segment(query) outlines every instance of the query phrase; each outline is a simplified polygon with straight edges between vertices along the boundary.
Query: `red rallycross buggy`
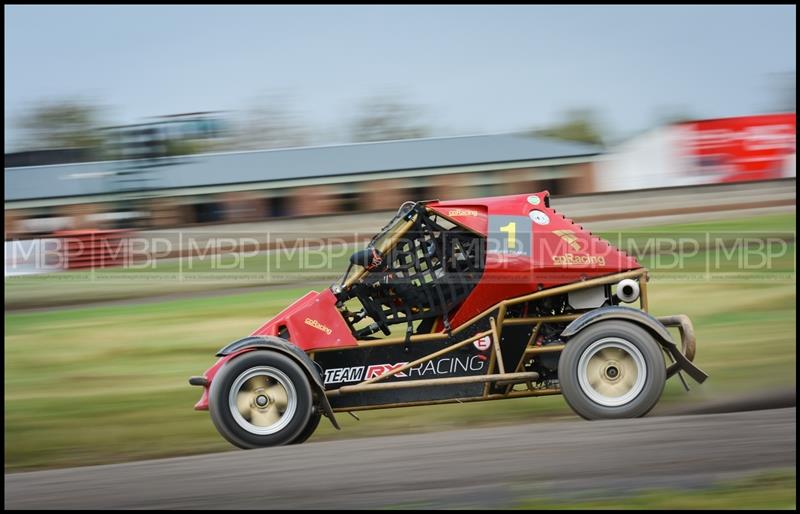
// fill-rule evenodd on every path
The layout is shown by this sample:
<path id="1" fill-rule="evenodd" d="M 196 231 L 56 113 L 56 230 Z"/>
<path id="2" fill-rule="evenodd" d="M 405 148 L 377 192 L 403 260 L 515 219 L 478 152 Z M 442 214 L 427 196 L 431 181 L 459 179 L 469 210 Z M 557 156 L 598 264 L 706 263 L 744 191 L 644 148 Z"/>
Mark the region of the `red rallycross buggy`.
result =
<path id="1" fill-rule="evenodd" d="M 407 202 L 363 250 L 355 252 L 342 279 L 320 292 L 310 291 L 245 338 L 228 344 L 217 353 L 219 360 L 201 376 L 190 378 L 190 384 L 204 388 L 196 410 L 208 410 L 221 435 L 238 447 L 251 448 L 304 442 L 315 430 L 324 414 L 338 430 L 335 412 L 562 394 L 572 410 L 586 419 L 629 418 L 645 415 L 658 402 L 667 379 L 682 372 L 702 383 L 708 376 L 694 365 L 695 339 L 692 324 L 685 315 L 654 317 L 647 313 L 647 271 L 635 260 L 552 209 L 547 191 L 539 193 L 452 201 Z M 675 342 L 667 327 L 679 328 L 680 348 Z"/>

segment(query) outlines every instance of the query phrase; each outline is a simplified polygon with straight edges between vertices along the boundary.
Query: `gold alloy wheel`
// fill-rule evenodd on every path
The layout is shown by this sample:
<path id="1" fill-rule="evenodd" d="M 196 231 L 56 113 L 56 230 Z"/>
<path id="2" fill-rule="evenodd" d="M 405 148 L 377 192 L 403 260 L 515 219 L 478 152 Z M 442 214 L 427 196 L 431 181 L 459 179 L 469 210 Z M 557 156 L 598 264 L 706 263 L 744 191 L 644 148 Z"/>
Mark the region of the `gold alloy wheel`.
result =
<path id="1" fill-rule="evenodd" d="M 250 369 L 239 375 L 231 387 L 229 395 L 229 408 L 234 419 L 244 430 L 257 435 L 267 435 L 275 433 L 286 427 L 291 420 L 297 408 L 297 393 L 290 379 L 281 371 L 275 368 L 266 366 L 258 366 Z"/>
<path id="2" fill-rule="evenodd" d="M 600 405 L 608 407 L 615 407 L 623 405 L 633 400 L 644 388 L 647 371 L 644 358 L 640 350 L 629 341 L 616 337 L 608 337 L 592 343 L 582 354 L 578 363 L 578 374 L 579 384 L 584 394 L 592 401 Z"/>

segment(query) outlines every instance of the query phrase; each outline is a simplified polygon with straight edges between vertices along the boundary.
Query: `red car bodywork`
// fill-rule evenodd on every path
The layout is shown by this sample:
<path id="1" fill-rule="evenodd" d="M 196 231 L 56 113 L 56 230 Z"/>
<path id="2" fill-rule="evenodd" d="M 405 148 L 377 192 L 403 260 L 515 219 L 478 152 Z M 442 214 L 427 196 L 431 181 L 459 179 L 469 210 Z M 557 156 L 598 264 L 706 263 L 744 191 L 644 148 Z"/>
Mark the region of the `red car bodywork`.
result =
<path id="1" fill-rule="evenodd" d="M 456 328 L 478 314 L 505 299 L 560 285 L 642 267 L 636 259 L 618 250 L 547 206 L 549 192 L 449 201 L 434 201 L 425 205 L 434 212 L 491 240 L 508 236 L 508 232 L 490 233 L 490 219 L 520 221 L 519 233 L 531 239 L 523 244 L 528 254 L 497 250 L 487 246 L 483 275 L 472 292 L 450 316 L 451 327 Z M 336 297 L 329 288 L 321 292 L 311 291 L 250 334 L 277 336 L 284 327 L 292 334 L 292 343 L 307 352 L 321 348 L 357 346 L 356 340 L 336 307 Z M 208 407 L 208 388 L 220 367 L 227 361 L 251 349 L 244 349 L 221 358 L 203 374 L 207 381 L 201 400 L 194 407 L 205 411 Z M 441 324 L 436 324 L 434 331 L 443 331 Z"/>

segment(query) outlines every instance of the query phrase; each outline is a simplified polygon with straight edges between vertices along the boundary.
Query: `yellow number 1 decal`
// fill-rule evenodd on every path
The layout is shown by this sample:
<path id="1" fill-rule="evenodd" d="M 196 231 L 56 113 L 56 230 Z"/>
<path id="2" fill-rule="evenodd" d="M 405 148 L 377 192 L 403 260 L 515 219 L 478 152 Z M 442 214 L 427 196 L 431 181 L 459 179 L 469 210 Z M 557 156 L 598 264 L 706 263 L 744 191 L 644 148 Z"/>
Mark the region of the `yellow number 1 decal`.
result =
<path id="1" fill-rule="evenodd" d="M 516 222 L 510 222 L 510 223 L 498 229 L 502 232 L 506 232 L 508 240 L 508 248 L 512 249 L 516 247 L 516 239 L 515 235 L 516 229 Z"/>

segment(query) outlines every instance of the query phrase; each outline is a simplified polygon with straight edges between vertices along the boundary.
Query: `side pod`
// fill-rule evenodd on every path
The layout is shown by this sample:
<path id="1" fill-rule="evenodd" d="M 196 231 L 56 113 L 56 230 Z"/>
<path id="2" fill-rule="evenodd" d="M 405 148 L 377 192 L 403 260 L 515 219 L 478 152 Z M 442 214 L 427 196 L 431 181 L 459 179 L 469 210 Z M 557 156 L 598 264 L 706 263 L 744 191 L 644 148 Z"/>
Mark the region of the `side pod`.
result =
<path id="1" fill-rule="evenodd" d="M 338 430 L 340 427 L 334 416 L 332 409 L 325 393 L 324 383 L 318 366 L 309 358 L 307 354 L 296 346 L 281 338 L 273 336 L 250 336 L 231 343 L 219 350 L 215 356 L 223 357 L 249 349 L 268 349 L 280 352 L 293 359 L 302 366 L 311 380 L 312 385 L 320 396 L 320 406 L 325 416 L 329 418 L 334 427 Z"/>
<path id="2" fill-rule="evenodd" d="M 564 338 L 572 337 L 585 327 L 597 322 L 609 319 L 618 319 L 636 323 L 650 332 L 673 358 L 676 363 L 668 368 L 668 376 L 672 376 L 680 369 L 684 371 L 696 381 L 702 384 L 709 376 L 691 362 L 695 352 L 695 342 L 691 324 L 686 316 L 674 316 L 663 318 L 668 321 L 670 326 L 677 324 L 674 320 L 680 318 L 680 323 L 683 352 L 677 346 L 665 325 L 658 319 L 643 311 L 627 307 L 617 306 L 610 306 L 596 309 L 582 315 L 570 323 L 560 335 Z"/>

